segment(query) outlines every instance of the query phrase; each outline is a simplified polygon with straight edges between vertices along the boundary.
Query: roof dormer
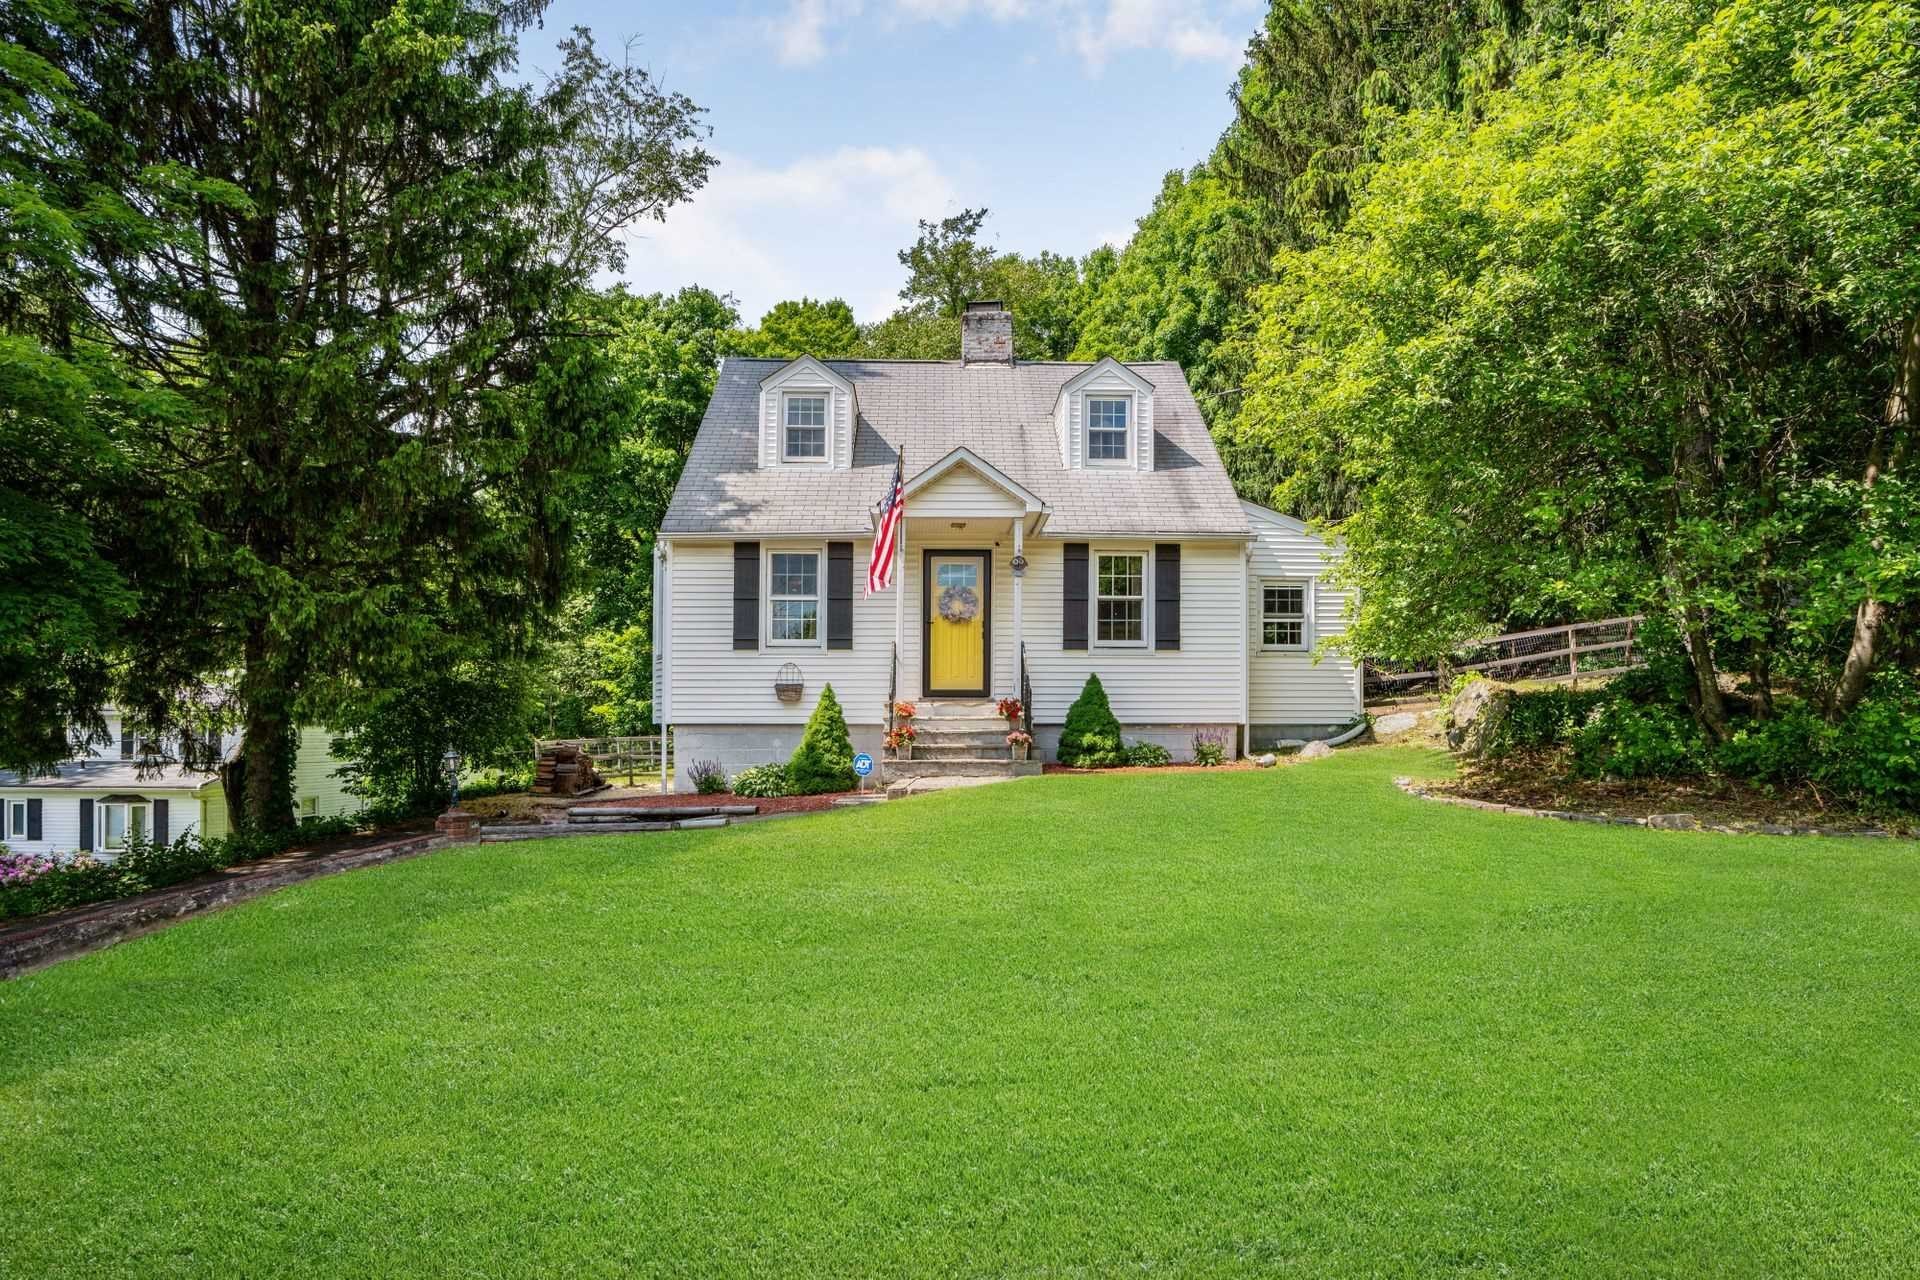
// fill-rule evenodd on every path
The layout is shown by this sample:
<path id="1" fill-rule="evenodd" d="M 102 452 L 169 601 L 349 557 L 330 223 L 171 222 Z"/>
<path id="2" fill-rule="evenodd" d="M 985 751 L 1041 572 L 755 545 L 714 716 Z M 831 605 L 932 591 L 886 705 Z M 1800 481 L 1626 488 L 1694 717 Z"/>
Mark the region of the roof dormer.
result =
<path id="1" fill-rule="evenodd" d="M 1063 465 L 1069 470 L 1153 471 L 1153 385 L 1133 370 L 1108 356 L 1066 383 L 1059 392 L 1055 406 L 1056 428 L 1060 439 Z"/>
<path id="2" fill-rule="evenodd" d="M 852 443 L 858 407 L 853 383 L 811 356 L 802 356 L 761 380 L 759 464 L 763 468 L 788 466 L 843 470 L 851 465 Z"/>

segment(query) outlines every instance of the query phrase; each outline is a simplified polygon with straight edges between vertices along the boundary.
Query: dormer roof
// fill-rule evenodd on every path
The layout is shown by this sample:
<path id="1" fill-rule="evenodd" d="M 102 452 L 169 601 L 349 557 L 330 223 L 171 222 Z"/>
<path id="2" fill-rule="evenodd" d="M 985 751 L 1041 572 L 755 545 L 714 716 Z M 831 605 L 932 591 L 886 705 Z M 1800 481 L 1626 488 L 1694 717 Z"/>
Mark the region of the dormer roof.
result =
<path id="1" fill-rule="evenodd" d="M 1150 396 L 1155 392 L 1154 384 L 1134 369 L 1109 356 L 1100 359 L 1061 385 L 1054 399 L 1054 407 L 1056 412 L 1062 400 L 1109 375 L 1117 376 L 1138 394 Z"/>

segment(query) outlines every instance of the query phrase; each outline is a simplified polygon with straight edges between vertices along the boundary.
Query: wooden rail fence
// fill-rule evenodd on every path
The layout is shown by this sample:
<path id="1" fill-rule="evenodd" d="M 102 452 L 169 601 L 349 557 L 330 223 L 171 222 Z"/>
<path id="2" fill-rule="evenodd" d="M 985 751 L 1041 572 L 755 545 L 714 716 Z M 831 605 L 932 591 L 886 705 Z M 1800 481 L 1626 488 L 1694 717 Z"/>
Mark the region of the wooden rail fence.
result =
<path id="1" fill-rule="evenodd" d="M 592 758 L 597 771 L 608 780 L 621 776 L 630 787 L 643 775 L 656 779 L 661 772 L 665 753 L 665 767 L 671 771 L 673 763 L 672 741 L 659 735 L 617 737 L 546 739 L 535 739 L 533 753 L 536 762 L 545 750 L 565 743 L 576 746 Z"/>
<path id="2" fill-rule="evenodd" d="M 1633 648 L 1636 625 L 1644 621 L 1644 615 L 1632 615 L 1503 634 L 1470 645 L 1448 660 L 1420 670 L 1399 670 L 1368 660 L 1365 675 L 1369 689 L 1388 696 L 1407 693 L 1464 672 L 1482 672 L 1502 680 L 1566 681 L 1577 687 L 1580 679 L 1613 676 L 1640 665 L 1644 660 Z"/>

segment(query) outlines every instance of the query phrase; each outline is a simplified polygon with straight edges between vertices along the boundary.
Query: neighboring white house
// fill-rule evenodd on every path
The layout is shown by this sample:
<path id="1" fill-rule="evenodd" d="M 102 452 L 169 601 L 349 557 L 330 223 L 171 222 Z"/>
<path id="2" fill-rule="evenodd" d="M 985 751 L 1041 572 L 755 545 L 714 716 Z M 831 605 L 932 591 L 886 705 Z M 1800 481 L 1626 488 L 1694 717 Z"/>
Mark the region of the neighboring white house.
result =
<path id="1" fill-rule="evenodd" d="M 108 740 L 59 765 L 51 775 L 26 778 L 0 771 L 0 843 L 15 852 L 65 855 L 83 851 L 112 856 L 133 839 L 161 843 L 193 831 L 211 839 L 231 832 L 227 800 L 219 772 L 188 769 L 179 764 L 143 764 L 139 741 L 117 709 L 104 712 Z M 330 735 L 322 728 L 303 730 L 294 768 L 295 809 L 300 817 L 345 815 L 361 807 L 334 774 L 340 763 L 331 753 Z M 230 761 L 239 748 L 239 735 L 230 733 L 221 742 L 220 760 Z"/>
<path id="2" fill-rule="evenodd" d="M 978 700 L 1029 694 L 1038 749 L 1052 753 L 1068 707 L 1096 672 L 1129 739 L 1157 742 L 1186 759 L 1197 731 L 1219 735 L 1233 752 L 1283 739 L 1330 736 L 1362 714 L 1358 671 L 1351 660 L 1314 651 L 1343 628 L 1345 595 L 1322 584 L 1330 549 L 1299 522 L 1238 499 L 1178 364 L 1018 362 L 1012 354 L 1012 316 L 997 303 L 974 303 L 962 318 L 962 359 L 949 361 L 727 359 L 656 543 L 655 696 L 661 722 L 672 726 L 679 761 L 716 760 L 730 772 L 789 754 L 824 684 L 833 684 L 858 748 L 879 757 L 889 693 L 979 717 Z M 877 518 L 903 452 L 906 501 L 899 589 L 863 594 Z M 804 685 L 797 702 L 776 695 L 783 671 Z"/>

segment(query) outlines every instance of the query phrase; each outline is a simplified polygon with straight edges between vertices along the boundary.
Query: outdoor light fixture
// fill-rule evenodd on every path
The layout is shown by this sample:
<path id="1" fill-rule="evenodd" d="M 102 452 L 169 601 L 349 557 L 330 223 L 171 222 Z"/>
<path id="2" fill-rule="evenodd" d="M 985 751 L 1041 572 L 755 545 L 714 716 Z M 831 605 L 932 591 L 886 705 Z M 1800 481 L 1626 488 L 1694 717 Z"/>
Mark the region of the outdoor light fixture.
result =
<path id="1" fill-rule="evenodd" d="M 456 749 L 449 748 L 442 758 L 450 779 L 452 808 L 458 806 L 458 795 L 459 773 L 462 757 Z"/>

